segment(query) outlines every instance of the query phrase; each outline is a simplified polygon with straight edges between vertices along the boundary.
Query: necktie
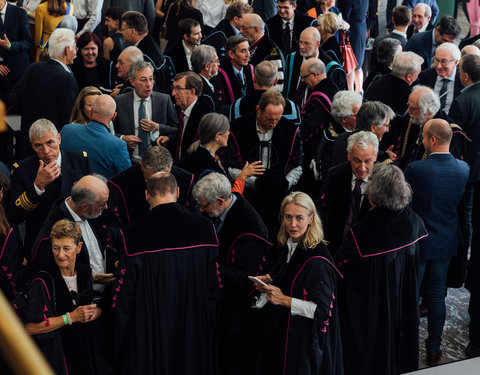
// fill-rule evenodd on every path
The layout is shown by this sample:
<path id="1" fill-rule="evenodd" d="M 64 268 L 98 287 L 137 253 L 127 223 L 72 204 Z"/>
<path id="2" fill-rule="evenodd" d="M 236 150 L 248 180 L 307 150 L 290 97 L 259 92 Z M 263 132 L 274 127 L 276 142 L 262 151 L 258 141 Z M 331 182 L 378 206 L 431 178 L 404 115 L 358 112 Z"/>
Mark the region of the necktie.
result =
<path id="1" fill-rule="evenodd" d="M 145 151 L 149 144 L 149 132 L 144 131 L 141 126 L 141 120 L 147 118 L 145 106 L 145 100 L 141 99 L 138 111 L 138 136 L 142 141 L 139 145 L 139 154 L 141 157 L 144 151 Z"/>
<path id="2" fill-rule="evenodd" d="M 442 111 L 443 110 L 445 110 L 446 102 L 447 98 L 448 86 L 449 80 L 444 78 L 443 80 L 442 78 L 442 86 L 439 93 L 439 97 Z"/>
<path id="3" fill-rule="evenodd" d="M 240 86 L 241 93 L 242 97 L 246 96 L 246 86 L 244 83 L 243 74 L 242 70 L 240 73 L 239 71 L 236 75 L 237 80 Z"/>
<path id="4" fill-rule="evenodd" d="M 2 38 L 2 40 L 5 33 L 4 25 L 3 16 L 4 15 L 0 14 L 0 35 Z"/>
<path id="5" fill-rule="evenodd" d="M 181 148 L 182 138 L 184 127 L 184 114 L 183 110 L 180 114 L 180 119 L 179 123 L 177 140 L 176 153 L 176 158 L 177 164 L 180 160 L 181 154 Z"/>
<path id="6" fill-rule="evenodd" d="M 363 180 L 357 178 L 355 184 L 351 197 L 351 204 L 344 231 L 344 235 L 343 238 L 345 239 L 350 229 L 357 219 L 360 211 L 360 206 L 362 194 L 361 185 L 363 182 Z"/>
<path id="7" fill-rule="evenodd" d="M 284 29 L 283 34 L 283 39 L 282 37 L 283 45 L 283 51 L 285 54 L 289 54 L 291 49 L 291 33 L 290 24 L 291 23 L 287 22 Z"/>

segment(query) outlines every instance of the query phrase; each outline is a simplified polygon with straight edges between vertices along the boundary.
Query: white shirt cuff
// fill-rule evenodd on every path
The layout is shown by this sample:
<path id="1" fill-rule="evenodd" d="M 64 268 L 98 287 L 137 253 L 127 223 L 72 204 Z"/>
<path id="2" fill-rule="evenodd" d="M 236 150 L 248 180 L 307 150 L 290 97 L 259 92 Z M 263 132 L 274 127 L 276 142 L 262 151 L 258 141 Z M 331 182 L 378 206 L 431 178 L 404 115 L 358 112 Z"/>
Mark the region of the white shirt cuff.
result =
<path id="1" fill-rule="evenodd" d="M 292 298 L 291 305 L 291 314 L 294 315 L 302 316 L 311 319 L 313 319 L 317 306 L 314 302 L 310 301 L 306 301 L 295 298 Z"/>

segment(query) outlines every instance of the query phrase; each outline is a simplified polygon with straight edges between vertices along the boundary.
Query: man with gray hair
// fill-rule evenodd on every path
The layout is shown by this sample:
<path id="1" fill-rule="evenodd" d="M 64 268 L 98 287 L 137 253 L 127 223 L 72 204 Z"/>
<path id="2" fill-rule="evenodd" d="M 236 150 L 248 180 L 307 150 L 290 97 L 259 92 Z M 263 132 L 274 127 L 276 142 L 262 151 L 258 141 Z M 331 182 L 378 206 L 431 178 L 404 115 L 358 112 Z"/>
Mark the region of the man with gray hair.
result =
<path id="1" fill-rule="evenodd" d="M 154 70 L 152 65 L 148 62 L 141 60 L 131 64 L 129 71 L 129 80 L 135 90 L 115 97 L 115 101 L 117 106 L 117 115 L 114 120 L 115 134 L 127 144 L 132 161 L 136 162 L 140 161 L 142 154 L 150 145 L 154 144 L 159 135 L 166 136 L 176 133 L 178 126 L 179 120 L 172 101 L 169 95 L 153 91 L 154 79 Z"/>
<path id="2" fill-rule="evenodd" d="M 329 248 L 332 253 L 336 252 L 351 228 L 371 207 L 367 199 L 364 199 L 364 194 L 372 168 L 377 159 L 379 143 L 376 135 L 369 131 L 360 131 L 348 137 L 347 154 L 348 160 L 331 168 L 328 173 L 321 199 L 321 206 L 323 214 L 323 221 L 325 228 L 325 238 L 329 243 Z"/>
<path id="3" fill-rule="evenodd" d="M 284 94 L 286 98 L 294 100 L 298 97 L 303 97 L 305 92 L 306 87 L 305 83 L 301 80 L 300 73 L 301 65 L 307 60 L 311 58 L 319 58 L 325 64 L 327 76 L 333 80 L 341 90 L 347 90 L 346 76 L 342 66 L 328 55 L 320 48 L 321 38 L 319 31 L 316 27 L 308 27 L 300 33 L 299 44 L 299 50 L 286 56 L 285 75 Z"/>
<path id="4" fill-rule="evenodd" d="M 151 146 L 145 150 L 139 163 L 113 176 L 108 182 L 110 192 L 109 203 L 108 201 L 109 211 L 115 215 L 114 220 L 120 228 L 124 229 L 129 225 L 144 216 L 149 210 L 149 206 L 145 198 L 146 182 L 151 175 L 158 172 L 169 172 L 175 176 L 180 192 L 177 201 L 178 204 L 191 211 L 196 211 L 196 205 L 192 195 L 194 175 L 177 166 L 174 166 L 172 157 L 168 149 L 162 146 Z"/>
<path id="5" fill-rule="evenodd" d="M 76 222 L 81 227 L 83 245 L 82 250 L 77 256 L 77 261 L 91 267 L 94 282 L 93 289 L 102 291 L 106 285 L 111 283 L 116 279 L 113 275 L 114 264 L 117 259 L 113 251 L 109 250 L 104 232 L 98 223 L 92 220 L 99 217 L 107 206 L 109 193 L 105 178 L 99 175 L 94 174 L 84 176 L 74 184 L 71 190 L 70 196 L 60 201 L 57 206 L 52 207 L 51 211 L 41 227 L 31 254 L 32 263 L 39 267 L 44 266 L 51 258 L 51 243 L 49 234 L 54 224 L 59 220 L 66 219 Z"/>
<path id="6" fill-rule="evenodd" d="M 25 245 L 26 253 L 30 252 L 39 229 L 46 218 L 55 200 L 59 198 L 64 198 L 69 195 L 71 188 L 75 182 L 83 176 L 91 172 L 91 166 L 86 152 L 78 153 L 60 151 L 61 138 L 54 124 L 46 119 L 39 119 L 33 123 L 29 130 L 30 141 L 35 154 L 17 163 L 13 164 L 11 172 L 11 188 L 9 192 L 9 218 L 12 223 L 19 224 L 25 221 Z"/>
<path id="7" fill-rule="evenodd" d="M 74 76 L 68 65 L 72 64 L 76 54 L 75 34 L 69 29 L 56 28 L 49 39 L 49 49 L 50 61 L 31 64 L 12 92 L 10 98 L 11 104 L 20 106 L 21 120 L 21 157 L 32 155 L 33 151 L 30 146 L 28 134 L 30 126 L 38 119 L 45 118 L 53 122 L 59 132 L 64 125 L 69 123 L 71 112 L 78 95 L 78 87 Z"/>
<path id="8" fill-rule="evenodd" d="M 439 97 L 442 111 L 447 115 L 449 114 L 451 104 L 455 98 L 459 95 L 463 87 L 460 80 L 457 67 L 461 57 L 460 51 L 455 44 L 446 42 L 436 48 L 435 55 L 432 61 L 435 66 L 421 72 L 419 76 L 419 80 L 421 84 L 432 88 Z"/>
<path id="9" fill-rule="evenodd" d="M 116 115 L 116 105 L 114 99 L 105 94 L 97 97 L 93 104 L 90 117 L 91 121 L 87 125 L 75 124 L 69 124 L 63 128 L 61 134 L 63 138 L 62 150 L 66 151 L 77 152 L 83 151 L 88 152 L 94 172 L 108 178 L 132 165 L 127 150 L 126 143 L 110 133 L 109 128 L 110 121 L 114 119 Z"/>
<path id="10" fill-rule="evenodd" d="M 392 66 L 392 72 L 383 76 L 371 83 L 365 93 L 364 98 L 368 101 L 380 101 L 388 106 L 394 111 L 396 118 L 392 123 L 390 131 L 388 135 L 384 137 L 380 145 L 381 150 L 385 150 L 393 144 L 394 146 L 393 152 L 398 154 L 399 148 L 399 138 L 402 131 L 406 125 L 408 105 L 407 107 L 408 97 L 411 92 L 411 85 L 416 81 L 421 70 L 422 58 L 413 52 L 402 52 L 395 57 Z"/>
<path id="11" fill-rule="evenodd" d="M 240 22 L 240 31 L 243 36 L 248 39 L 250 46 L 250 63 L 255 66 L 262 61 L 267 60 L 271 61 L 276 65 L 278 70 L 277 75 L 278 80 L 277 84 L 277 88 L 281 93 L 283 89 L 285 59 L 282 51 L 274 41 L 265 34 L 265 24 L 261 17 L 257 14 L 251 13 L 253 14 L 246 14 Z"/>
<path id="12" fill-rule="evenodd" d="M 215 224 L 217 230 L 219 243 L 218 268 L 218 274 L 222 289 L 218 315 L 218 330 L 217 344 L 218 372 L 224 374 L 242 373 L 240 374 L 252 373 L 251 363 L 248 359 L 248 342 L 254 338 L 254 329 L 249 311 L 253 302 L 252 285 L 247 276 L 257 275 L 265 266 L 267 253 L 271 246 L 265 225 L 256 210 L 239 194 L 231 192 L 232 187 L 227 177 L 218 173 L 211 173 L 198 181 L 193 190 L 193 195 L 197 199 L 200 211 L 211 217 Z"/>
<path id="13" fill-rule="evenodd" d="M 135 62 L 143 60 L 143 52 L 138 48 L 134 46 L 128 46 L 121 52 L 117 60 L 117 64 L 114 66 L 117 70 L 117 77 L 121 82 L 116 85 L 111 95 L 113 97 L 117 95 L 123 94 L 129 91 L 133 90 L 133 87 L 128 79 L 128 73 L 131 65 Z"/>
<path id="14" fill-rule="evenodd" d="M 231 106 L 225 104 L 225 97 L 222 92 L 220 83 L 218 79 L 218 73 L 220 61 L 215 48 L 209 45 L 202 44 L 196 47 L 193 51 L 191 57 L 192 71 L 198 74 L 202 78 L 203 84 L 202 96 L 211 100 L 215 112 L 227 115 Z"/>
<path id="15" fill-rule="evenodd" d="M 408 28 L 406 33 L 407 35 L 407 39 L 410 39 L 411 36 L 426 31 L 433 29 L 434 25 L 430 22 L 432 14 L 432 11 L 429 5 L 424 3 L 417 3 L 414 7 L 412 11 L 412 22 Z"/>
<path id="16" fill-rule="evenodd" d="M 324 183 L 328 171 L 333 165 L 333 154 L 335 142 L 338 137 L 344 134 L 350 135 L 356 128 L 356 116 L 362 104 L 362 95 L 353 91 L 343 90 L 336 93 L 333 99 L 331 109 L 332 120 L 328 126 L 321 133 L 321 138 L 315 156 L 315 164 L 308 166 L 314 170 L 315 179 Z M 342 151 L 345 153 L 345 146 Z"/>
<path id="17" fill-rule="evenodd" d="M 278 81 L 277 74 L 277 67 L 272 62 L 267 60 L 259 63 L 255 68 L 253 80 L 255 87 L 255 91 L 250 95 L 239 98 L 230 106 L 230 121 L 233 121 L 242 116 L 255 111 L 261 96 L 266 90 L 273 89 L 276 85 Z M 300 111 L 297 105 L 292 101 L 285 98 L 285 109 L 282 115 L 296 125 L 300 125 Z"/>

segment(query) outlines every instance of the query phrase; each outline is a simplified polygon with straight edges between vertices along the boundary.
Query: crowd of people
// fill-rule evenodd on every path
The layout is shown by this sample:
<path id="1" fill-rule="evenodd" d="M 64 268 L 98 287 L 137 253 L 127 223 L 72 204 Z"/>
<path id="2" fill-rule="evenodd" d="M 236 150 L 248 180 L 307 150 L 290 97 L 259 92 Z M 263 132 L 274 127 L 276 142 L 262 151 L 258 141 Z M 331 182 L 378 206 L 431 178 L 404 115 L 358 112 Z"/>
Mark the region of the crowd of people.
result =
<path id="1" fill-rule="evenodd" d="M 432 367 L 441 362 L 446 288 L 466 286 L 470 292 L 469 343 L 464 352 L 470 357 L 480 356 L 480 43 L 480 6 L 472 0 L 465 6 L 471 25 L 468 37 L 457 46 L 461 28 L 453 16 L 438 17 L 436 0 L 388 2 L 386 15 L 377 12 L 378 1 L 324 0 L 233 1 L 225 0 L 123 0 L 118 2 L 46 0 L 0 1 L 0 97 L 10 113 L 22 115 L 19 132 L 6 128 L 0 134 L 0 286 L 56 374 L 333 374 L 398 374 L 417 370 L 421 361 Z M 427 316 L 426 358 L 419 357 L 419 316 Z M 366 50 L 367 40 L 374 38 L 372 52 Z"/>

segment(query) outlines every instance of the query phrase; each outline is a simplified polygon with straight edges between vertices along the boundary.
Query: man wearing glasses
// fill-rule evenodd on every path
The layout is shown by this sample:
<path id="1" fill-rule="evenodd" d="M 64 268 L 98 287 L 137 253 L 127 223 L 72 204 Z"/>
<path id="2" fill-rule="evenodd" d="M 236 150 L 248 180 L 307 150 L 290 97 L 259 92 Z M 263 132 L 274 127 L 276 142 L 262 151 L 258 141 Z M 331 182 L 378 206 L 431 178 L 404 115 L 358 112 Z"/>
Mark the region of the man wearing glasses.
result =
<path id="1" fill-rule="evenodd" d="M 315 21 L 312 17 L 307 16 L 296 10 L 297 6 L 297 0 L 279 0 L 277 7 L 278 14 L 271 18 L 267 23 L 269 34 L 272 39 L 282 50 L 285 56 L 291 53 L 298 50 L 298 40 L 302 31 L 306 28 L 313 25 L 311 24 Z"/>
<path id="2" fill-rule="evenodd" d="M 200 120 L 204 115 L 213 111 L 211 102 L 202 97 L 203 83 L 199 75 L 193 72 L 188 71 L 177 74 L 172 87 L 172 92 L 179 114 L 180 119 L 177 133 L 172 135 L 164 136 L 160 136 L 157 140 L 157 144 L 164 146 L 168 144 L 174 156 L 174 159 L 177 164 L 185 154 L 187 150 L 194 141 L 196 137 Z"/>
<path id="3" fill-rule="evenodd" d="M 419 79 L 422 84 L 432 88 L 439 97 L 442 111 L 447 115 L 449 114 L 451 104 L 458 95 L 463 87 L 460 80 L 457 67 L 461 56 L 460 51 L 455 44 L 447 42 L 440 45 L 436 50 L 433 60 L 434 67 L 426 70 L 419 75 Z"/>

